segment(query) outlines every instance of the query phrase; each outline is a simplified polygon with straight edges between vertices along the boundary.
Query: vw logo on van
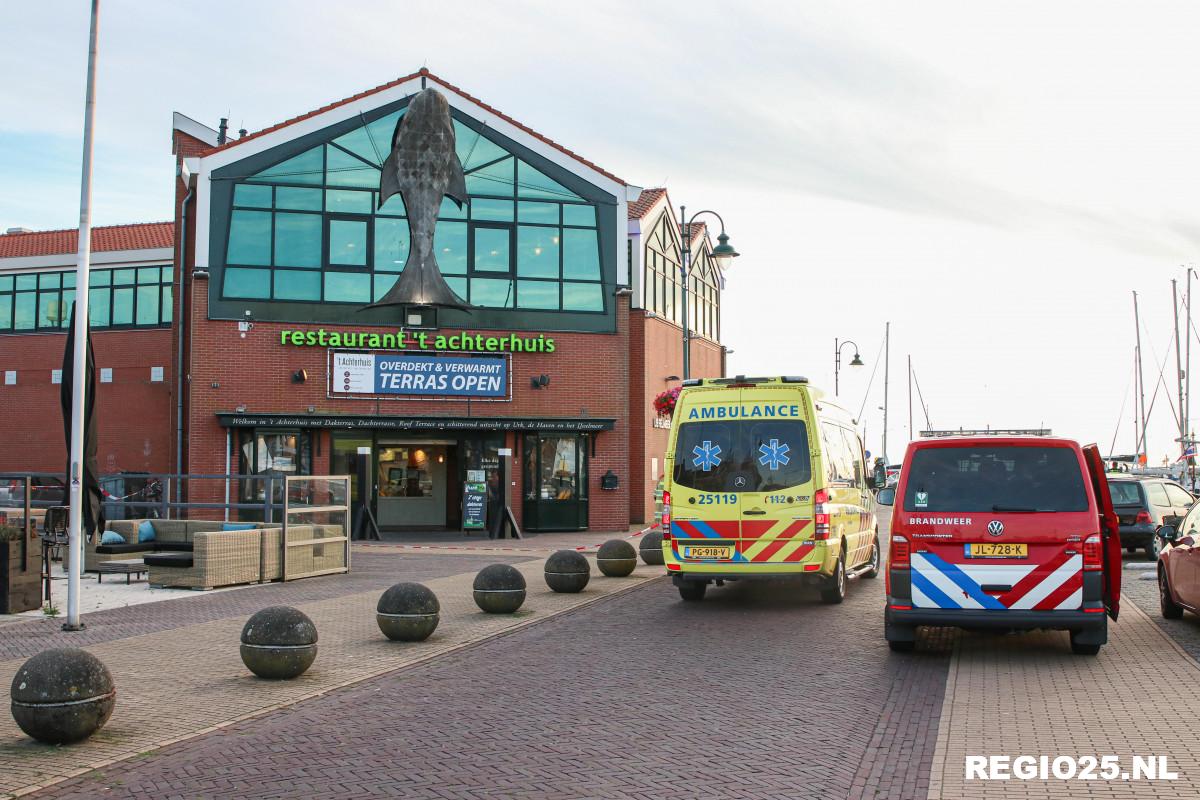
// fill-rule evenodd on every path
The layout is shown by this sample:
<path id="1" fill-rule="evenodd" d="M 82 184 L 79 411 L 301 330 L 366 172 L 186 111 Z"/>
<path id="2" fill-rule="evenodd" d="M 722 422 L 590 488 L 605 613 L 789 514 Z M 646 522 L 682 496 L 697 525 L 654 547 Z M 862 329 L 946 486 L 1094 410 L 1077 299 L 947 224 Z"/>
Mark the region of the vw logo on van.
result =
<path id="1" fill-rule="evenodd" d="M 1002 522 L 998 520 L 994 520 L 988 523 L 987 529 L 988 533 L 994 536 L 1000 536 L 1004 531 L 1004 526 Z"/>

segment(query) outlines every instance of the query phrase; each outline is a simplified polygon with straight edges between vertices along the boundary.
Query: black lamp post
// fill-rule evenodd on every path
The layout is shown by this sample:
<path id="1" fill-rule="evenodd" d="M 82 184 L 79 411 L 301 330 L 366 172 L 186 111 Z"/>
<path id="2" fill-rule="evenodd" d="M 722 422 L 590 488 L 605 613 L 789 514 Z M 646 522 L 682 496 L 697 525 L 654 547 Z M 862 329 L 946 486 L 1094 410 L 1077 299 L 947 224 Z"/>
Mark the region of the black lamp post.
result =
<path id="1" fill-rule="evenodd" d="M 839 340 L 835 337 L 835 398 L 839 393 L 839 375 L 841 363 L 841 349 L 847 345 L 853 345 L 855 352 L 849 366 L 864 366 L 863 362 L 860 357 L 857 344 L 850 340 Z"/>
<path id="2" fill-rule="evenodd" d="M 691 268 L 690 248 L 691 240 L 690 231 L 691 225 L 697 217 L 703 214 L 711 214 L 717 218 L 721 225 L 721 231 L 718 237 L 718 245 L 713 248 L 711 255 L 720 270 L 725 271 L 732 265 L 732 259 L 740 255 L 729 243 L 729 236 L 725 233 L 723 219 L 716 212 L 705 210 L 697 212 L 689 220 L 686 215 L 686 207 L 681 205 L 681 228 L 682 254 L 681 275 L 683 284 L 682 289 L 683 368 L 683 380 L 690 378 L 690 344 L 691 334 L 689 326 L 688 299 L 688 280 Z"/>

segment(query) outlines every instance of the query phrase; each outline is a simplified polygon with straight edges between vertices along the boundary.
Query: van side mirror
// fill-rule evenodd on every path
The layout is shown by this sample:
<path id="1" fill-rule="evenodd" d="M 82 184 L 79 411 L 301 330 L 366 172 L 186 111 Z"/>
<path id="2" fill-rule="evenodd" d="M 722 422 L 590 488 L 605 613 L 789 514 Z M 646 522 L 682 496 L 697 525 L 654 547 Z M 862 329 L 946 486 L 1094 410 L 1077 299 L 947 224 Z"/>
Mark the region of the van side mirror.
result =
<path id="1" fill-rule="evenodd" d="M 890 506 L 894 504 L 895 500 L 895 494 L 896 490 L 893 488 L 885 488 L 880 490 L 879 490 L 876 496 L 876 501 L 879 505 Z"/>

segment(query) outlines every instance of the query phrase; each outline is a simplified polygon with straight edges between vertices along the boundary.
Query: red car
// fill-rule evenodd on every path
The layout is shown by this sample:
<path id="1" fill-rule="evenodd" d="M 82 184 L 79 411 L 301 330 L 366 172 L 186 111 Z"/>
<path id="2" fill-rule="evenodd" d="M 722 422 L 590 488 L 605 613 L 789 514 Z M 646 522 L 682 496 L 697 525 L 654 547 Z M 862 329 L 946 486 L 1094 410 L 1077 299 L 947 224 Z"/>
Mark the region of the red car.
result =
<path id="1" fill-rule="evenodd" d="M 1158 531 L 1163 543 L 1157 566 L 1160 595 L 1160 605 L 1162 616 L 1168 619 L 1180 619 L 1185 610 L 1200 614 L 1200 504 L 1196 504 L 1183 518 L 1177 526 L 1164 526 Z"/>
<path id="2" fill-rule="evenodd" d="M 879 503 L 894 503 L 888 564 L 885 636 L 893 650 L 912 650 L 918 626 L 946 626 L 1003 631 L 1043 629 L 1067 630 L 1074 653 L 1095 655 L 1107 640 L 1106 612 L 1115 621 L 1119 610 L 1121 551 L 1118 524 L 1098 448 L 1065 439 L 1033 436 L 967 436 L 915 441 L 908 446 L 897 488 L 881 491 Z"/>

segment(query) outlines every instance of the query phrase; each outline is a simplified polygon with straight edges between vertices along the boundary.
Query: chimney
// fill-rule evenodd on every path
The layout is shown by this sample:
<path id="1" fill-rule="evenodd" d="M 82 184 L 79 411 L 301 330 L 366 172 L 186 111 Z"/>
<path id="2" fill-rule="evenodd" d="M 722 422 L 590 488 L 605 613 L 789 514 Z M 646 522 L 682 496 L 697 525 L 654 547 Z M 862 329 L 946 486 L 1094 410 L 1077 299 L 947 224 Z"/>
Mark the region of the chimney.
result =
<path id="1" fill-rule="evenodd" d="M 32 229 L 25 227 L 11 227 L 6 230 L 6 235 L 18 234 L 33 233 Z"/>
<path id="2" fill-rule="evenodd" d="M 220 120 L 218 131 L 217 145 L 222 145 L 226 143 L 227 139 L 228 123 L 228 118 L 223 116 Z"/>
<path id="3" fill-rule="evenodd" d="M 248 131 L 244 128 L 240 128 L 238 132 L 239 136 L 239 138 L 243 138 L 247 135 Z"/>

